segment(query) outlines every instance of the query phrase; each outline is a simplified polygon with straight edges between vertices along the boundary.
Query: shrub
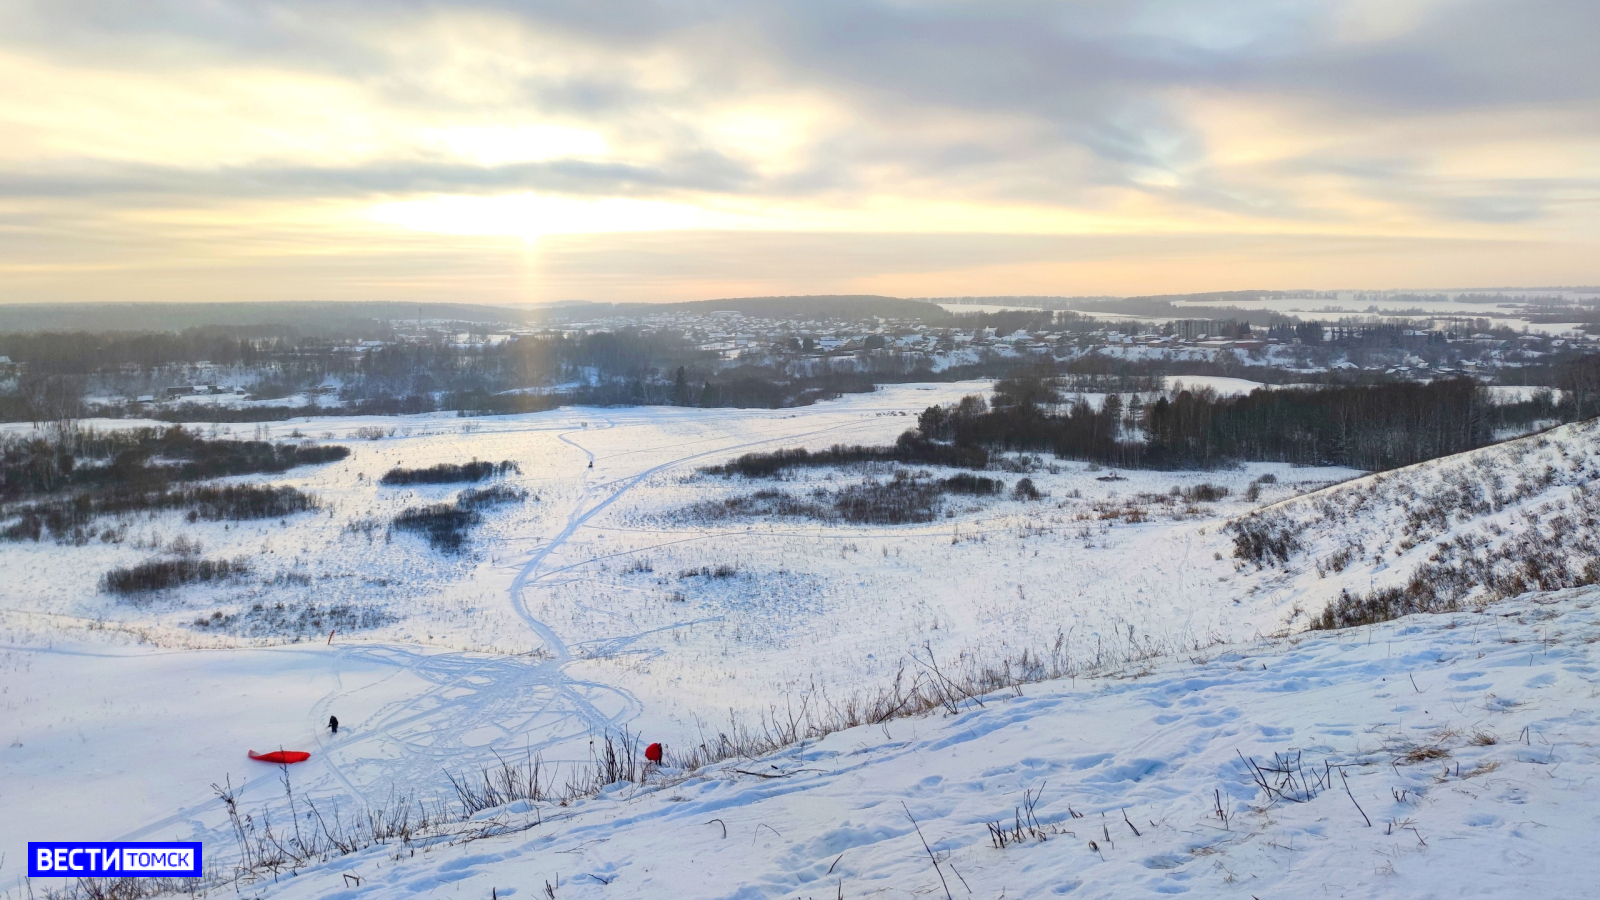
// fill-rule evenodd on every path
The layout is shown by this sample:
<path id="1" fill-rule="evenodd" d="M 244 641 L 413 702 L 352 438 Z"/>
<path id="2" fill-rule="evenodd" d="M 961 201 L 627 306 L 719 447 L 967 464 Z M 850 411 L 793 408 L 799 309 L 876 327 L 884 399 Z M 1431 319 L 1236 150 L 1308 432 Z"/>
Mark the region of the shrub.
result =
<path id="1" fill-rule="evenodd" d="M 1459 608 L 1453 601 L 1433 602 L 1434 598 L 1429 598 L 1405 588 L 1384 588 L 1365 593 L 1352 593 L 1346 588 L 1309 625 L 1314 630 L 1326 630 L 1378 623 L 1420 612 L 1441 612 L 1452 611 Z"/>
<path id="2" fill-rule="evenodd" d="M 116 568 L 102 575 L 101 590 L 110 593 L 130 595 L 170 589 L 189 583 L 214 581 L 240 575 L 250 571 L 245 560 L 209 560 L 189 558 L 171 560 L 153 560 L 128 568 Z"/>
<path id="3" fill-rule="evenodd" d="M 422 469 L 393 468 L 382 477 L 381 483 L 388 486 L 418 484 L 441 484 L 471 482 L 478 482 L 494 476 L 501 476 L 521 471 L 514 461 L 506 460 L 497 464 L 475 459 L 465 464 L 442 463 Z"/>
<path id="4" fill-rule="evenodd" d="M 465 509 L 478 509 L 489 506 L 522 501 L 527 497 L 526 491 L 504 484 L 482 488 L 465 490 L 458 497 L 455 504 Z"/>
<path id="5" fill-rule="evenodd" d="M 1528 516 L 1526 529 L 1494 544 L 1465 534 L 1450 542 L 1440 544 L 1428 562 L 1415 569 L 1404 586 L 1375 589 L 1363 595 L 1345 590 L 1311 622 L 1312 629 L 1333 629 L 1386 621 L 1410 614 L 1455 611 L 1471 600 L 1487 602 L 1528 592 L 1557 590 L 1600 583 L 1600 539 L 1592 525 L 1600 511 L 1600 491 L 1579 489 L 1568 500 L 1545 505 Z M 1540 523 L 1538 513 L 1554 513 Z M 1347 547 L 1341 553 L 1347 556 L 1353 548 Z"/>
<path id="6" fill-rule="evenodd" d="M 279 487 L 248 485 L 230 485 L 219 487 L 199 487 L 169 494 L 175 505 L 193 505 L 190 514 L 191 518 L 234 521 L 267 518 L 279 518 L 317 508 L 319 504 L 316 498 L 291 487 Z"/>
<path id="7" fill-rule="evenodd" d="M 392 615 L 378 608 L 352 605 L 348 603 L 333 603 L 323 606 L 307 600 L 269 603 L 260 600 L 237 612 L 214 611 L 208 616 L 200 616 L 192 621 L 191 627 L 200 630 L 223 632 L 255 637 L 296 637 L 336 630 L 342 633 L 379 627 L 395 620 Z"/>
<path id="8" fill-rule="evenodd" d="M 745 516 L 776 516 L 814 519 L 833 522 L 838 516 L 832 506 L 801 498 L 777 490 L 763 489 L 751 494 L 697 504 L 689 509 L 694 516 L 714 519 Z"/>
<path id="9" fill-rule="evenodd" d="M 1300 526 L 1281 513 L 1253 513 L 1230 522 L 1224 528 L 1233 535 L 1234 557 L 1261 566 L 1286 563 L 1292 554 L 1301 549 L 1302 545 L 1299 536 Z"/>
<path id="10" fill-rule="evenodd" d="M 527 496 L 524 491 L 507 485 L 495 485 L 486 488 L 465 490 L 452 502 L 404 509 L 392 522 L 391 529 L 422 534 L 435 549 L 451 553 L 459 551 L 465 541 L 467 532 L 483 520 L 479 510 L 489 506 L 524 500 Z"/>
<path id="11" fill-rule="evenodd" d="M 1031 478 L 1025 477 L 1018 481 L 1013 492 L 1014 499 L 1028 501 L 1036 501 L 1042 498 L 1043 494 L 1038 490 Z"/>
<path id="12" fill-rule="evenodd" d="M 940 491 L 939 485 L 928 481 L 907 476 L 902 472 L 889 482 L 882 483 L 869 480 L 860 485 L 843 488 L 835 495 L 834 508 L 843 520 L 857 524 L 899 524 L 929 522 L 936 517 Z"/>
<path id="13" fill-rule="evenodd" d="M 981 496 L 996 495 L 1003 492 L 1005 486 L 1002 480 L 965 473 L 959 473 L 939 482 L 940 489 L 949 493 Z"/>
<path id="14" fill-rule="evenodd" d="M 458 552 L 465 540 L 467 530 L 481 521 L 481 515 L 474 510 L 461 508 L 449 502 L 405 509 L 394 519 L 391 527 L 396 530 L 422 534 L 435 549 L 445 552 Z"/>
<path id="15" fill-rule="evenodd" d="M 1201 483 L 1183 491 L 1183 497 L 1192 503 L 1197 502 L 1215 502 L 1229 496 L 1230 492 L 1228 488 L 1208 483 Z"/>

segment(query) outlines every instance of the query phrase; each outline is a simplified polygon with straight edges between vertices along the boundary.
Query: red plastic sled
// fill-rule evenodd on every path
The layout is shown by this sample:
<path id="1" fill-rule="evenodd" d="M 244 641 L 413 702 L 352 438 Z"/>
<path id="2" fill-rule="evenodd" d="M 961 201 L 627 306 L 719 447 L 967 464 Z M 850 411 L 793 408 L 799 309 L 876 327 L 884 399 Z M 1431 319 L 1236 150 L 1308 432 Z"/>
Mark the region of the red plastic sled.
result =
<path id="1" fill-rule="evenodd" d="M 253 760 L 279 764 L 289 764 L 302 762 L 310 758 L 311 754 L 305 751 L 291 751 L 281 750 L 260 754 L 252 750 L 248 755 Z"/>

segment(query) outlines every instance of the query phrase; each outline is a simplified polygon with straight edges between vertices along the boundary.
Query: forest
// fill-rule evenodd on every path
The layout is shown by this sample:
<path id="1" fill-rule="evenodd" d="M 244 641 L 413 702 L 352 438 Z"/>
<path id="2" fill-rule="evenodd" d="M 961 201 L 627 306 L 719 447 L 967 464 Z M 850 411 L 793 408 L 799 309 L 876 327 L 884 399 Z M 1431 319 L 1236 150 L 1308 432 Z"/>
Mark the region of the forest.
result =
<path id="1" fill-rule="evenodd" d="M 1064 402 L 1053 375 L 1033 373 L 997 381 L 992 402 L 974 394 L 953 405 L 928 407 L 918 418 L 918 437 L 959 447 L 1052 452 L 1058 456 L 1115 466 L 1167 469 L 1216 467 L 1246 460 L 1346 466 L 1375 472 L 1491 444 L 1496 428 L 1576 415 L 1577 410 L 1540 394 L 1523 403 L 1496 406 L 1489 402 L 1481 386 L 1468 379 L 1309 388 L 1259 389 L 1245 395 L 1224 398 L 1209 390 L 1186 390 L 1147 401 L 1135 393 L 1125 405 L 1120 394 L 1107 394 L 1098 409 L 1084 398 Z"/>

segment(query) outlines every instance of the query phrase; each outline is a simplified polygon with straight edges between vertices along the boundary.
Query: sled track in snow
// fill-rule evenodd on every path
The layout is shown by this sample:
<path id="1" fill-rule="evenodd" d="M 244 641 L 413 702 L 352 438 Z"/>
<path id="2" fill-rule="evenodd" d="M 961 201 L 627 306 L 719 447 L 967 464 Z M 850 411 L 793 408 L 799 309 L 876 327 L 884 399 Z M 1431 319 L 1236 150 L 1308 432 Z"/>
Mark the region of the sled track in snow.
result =
<path id="1" fill-rule="evenodd" d="M 619 686 L 572 678 L 564 670 L 574 657 L 563 637 L 529 610 L 527 592 L 532 585 L 571 566 L 546 567 L 548 562 L 575 534 L 637 486 L 662 472 L 710 457 L 721 457 L 769 444 L 799 442 L 825 433 L 871 424 L 868 420 L 840 423 L 800 433 L 749 441 L 686 454 L 619 478 L 586 485 L 561 531 L 531 554 L 508 589 L 510 605 L 538 641 L 528 653 L 512 656 L 450 652 L 434 653 L 404 645 L 348 645 L 341 651 L 347 658 L 392 666 L 432 685 L 422 693 L 387 705 L 357 730 L 330 740 L 321 726 L 345 693 L 335 692 L 316 705 L 311 715 L 326 770 L 348 793 L 368 803 L 383 801 L 397 784 L 421 791 L 444 784 L 445 772 L 473 771 L 539 753 L 550 763 L 587 761 L 589 738 L 622 727 L 638 715 L 641 705 L 632 693 Z M 652 632 L 698 624 L 699 619 L 641 633 L 600 638 L 586 643 L 615 652 Z M 584 454 L 586 463 L 596 461 L 595 454 L 571 436 L 616 427 L 609 418 L 603 428 L 566 431 L 556 437 Z"/>

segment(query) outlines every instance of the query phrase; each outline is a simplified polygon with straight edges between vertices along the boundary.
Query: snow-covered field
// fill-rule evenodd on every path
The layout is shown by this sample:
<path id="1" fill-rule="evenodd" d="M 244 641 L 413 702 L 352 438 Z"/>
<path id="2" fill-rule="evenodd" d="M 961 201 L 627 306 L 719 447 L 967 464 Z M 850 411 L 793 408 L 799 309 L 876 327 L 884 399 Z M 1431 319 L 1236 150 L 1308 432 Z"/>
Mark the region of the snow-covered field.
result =
<path id="1" fill-rule="evenodd" d="M 840 698 L 890 682 L 912 654 L 942 661 L 1004 658 L 1052 646 L 1073 659 L 1173 658 L 1261 655 L 1316 687 L 1374 687 L 1342 661 L 1351 636 L 1226 651 L 1209 648 L 1288 633 L 1344 588 L 1404 577 L 1413 559 L 1355 560 L 1335 574 L 1317 561 L 1340 545 L 1308 523 L 1308 548 L 1287 565 L 1259 569 L 1236 560 L 1225 522 L 1257 508 L 1375 490 L 1355 471 L 1262 464 L 1218 472 L 1110 472 L 1076 462 L 1011 458 L 1003 497 L 948 497 L 934 521 L 892 526 L 830 523 L 801 518 L 705 517 L 704 505 L 774 487 L 799 496 L 889 476 L 888 470 L 802 469 L 775 483 L 699 472 L 751 450 L 892 442 L 922 408 L 984 389 L 968 384 L 904 385 L 795 410 L 569 409 L 515 417 L 322 418 L 271 425 L 263 437 L 347 442 L 350 458 L 262 479 L 316 493 L 325 508 L 276 522 L 190 523 L 171 513 L 129 521 L 121 544 L 0 544 L 0 808 L 0 848 L 31 840 L 200 837 L 227 848 L 226 821 L 211 785 L 231 779 L 246 809 L 281 797 L 277 769 L 245 760 L 246 749 L 312 749 L 312 761 L 293 768 L 296 793 L 352 808 L 383 805 L 392 795 L 443 796 L 447 772 L 475 772 L 505 755 L 540 752 L 549 763 L 587 761 L 593 735 L 626 726 L 645 738 L 687 748 L 735 715 L 747 720 L 822 695 Z M 1156 680 L 1048 685 L 952 720 L 916 719 L 836 736 L 765 764 L 825 769 L 746 784 L 720 774 L 619 806 L 620 795 L 581 806 L 574 821 L 486 852 L 482 841 L 395 869 L 372 884 L 389 892 L 446 884 L 440 868 L 491 887 L 536 890 L 530 854 L 560 860 L 574 897 L 627 869 L 622 896 L 834 896 L 833 879 L 806 888 L 815 855 L 870 844 L 886 855 L 838 865 L 848 897 L 872 889 L 925 890 L 933 869 L 904 854 L 908 822 L 887 800 L 842 811 L 814 798 L 865 796 L 866 787 L 906 801 L 966 878 L 1044 853 L 1053 861 L 975 892 L 1025 897 L 1064 883 L 1052 845 L 1083 870 L 1081 839 L 997 851 L 999 864 L 965 861 L 989 841 L 981 823 L 1048 778 L 1040 815 L 1129 806 L 1167 843 L 1133 858 L 1126 823 L 1105 849 L 1104 875 L 1071 877 L 1104 895 L 1109 877 L 1171 888 L 1213 851 L 1175 848 L 1179 799 L 1219 789 L 1242 805 L 1249 795 L 1219 760 L 1184 763 L 1182 728 L 1152 730 L 1147 706 L 1164 691 L 1181 712 L 1195 674 L 1170 661 Z M 450 500 L 460 486 L 383 487 L 375 482 L 386 469 L 473 459 L 516 461 L 527 502 L 491 510 L 457 557 L 385 526 L 401 508 Z M 1195 727 L 1251 735 L 1238 749 L 1258 757 L 1334 716 L 1372 749 L 1379 708 L 1328 708 L 1315 695 L 1265 689 L 1254 661 L 1215 685 L 1216 712 L 1196 715 Z M 186 588 L 138 607 L 97 592 L 99 573 L 144 559 L 182 535 L 210 557 L 248 557 L 254 571 L 238 582 Z M 774 817 L 807 815 L 805 843 L 744 831 L 702 851 L 720 880 L 691 879 L 636 841 L 677 841 L 660 823 L 717 816 L 706 803 L 742 809 L 769 795 Z M 1574 427 L 1484 453 L 1569 460 L 1564 475 L 1507 502 L 1537 505 L 1591 474 L 1592 428 Z M 1390 475 L 1363 515 L 1377 528 L 1404 512 L 1406 479 L 1467 464 L 1445 460 Z M 1300 856 L 1274 856 L 1275 824 L 1234 848 L 1265 874 Z M 1125 765 L 1110 759 L 1166 760 L 1148 773 L 1095 779 Z M 278 889 L 325 894 L 341 882 L 332 875 Z M 0 892 L 16 885 L 20 853 L 0 862 Z M 1015 500 L 1008 488 L 1028 476 L 1045 497 Z M 1314 764 L 1361 748 L 1325 740 Z M 507 855 L 508 883 L 475 854 Z M 617 829 L 605 856 L 589 844 L 603 828 Z M 1194 500 L 1199 484 L 1228 490 L 1220 500 Z M 961 722 L 976 736 L 996 735 L 962 749 Z M 344 724 L 336 738 L 320 727 L 331 714 Z M 737 842 L 749 857 L 715 857 Z M 1332 794 L 1293 810 L 1327 807 Z M 958 818 L 976 830 L 955 838 Z"/>

